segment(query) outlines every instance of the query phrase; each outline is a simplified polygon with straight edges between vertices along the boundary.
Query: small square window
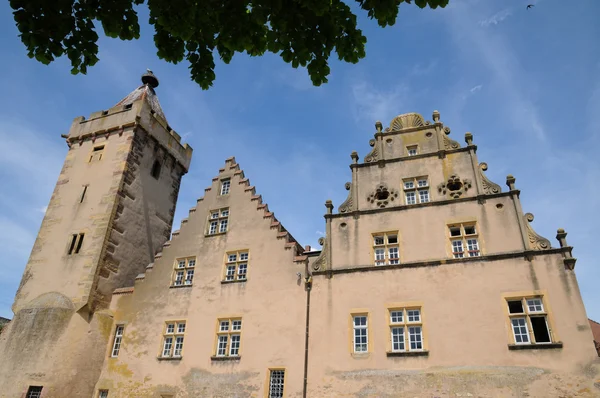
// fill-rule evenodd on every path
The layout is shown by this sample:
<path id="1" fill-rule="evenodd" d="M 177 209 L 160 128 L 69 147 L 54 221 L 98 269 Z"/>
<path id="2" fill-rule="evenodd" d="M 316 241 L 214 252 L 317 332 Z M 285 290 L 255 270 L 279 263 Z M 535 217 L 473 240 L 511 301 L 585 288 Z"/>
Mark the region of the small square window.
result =
<path id="1" fill-rule="evenodd" d="M 391 324 L 392 323 L 403 323 L 403 311 L 390 311 Z"/>
<path id="2" fill-rule="evenodd" d="M 416 309 L 409 309 L 408 311 L 407 309 L 408 322 L 420 322 L 420 310 Z"/>
<path id="3" fill-rule="evenodd" d="M 418 146 L 414 145 L 415 146 L 411 146 L 407 147 L 407 150 L 408 156 L 416 156 L 418 153 Z"/>
<path id="4" fill-rule="evenodd" d="M 465 234 L 466 235 L 472 235 L 476 234 L 475 226 L 473 225 L 469 226 L 464 226 Z"/>
<path id="5" fill-rule="evenodd" d="M 29 386 L 27 393 L 26 398 L 40 398 L 41 396 L 42 391 L 43 387 L 41 386 Z"/>
<path id="6" fill-rule="evenodd" d="M 454 227 L 449 227 L 450 236 L 454 237 L 457 236 L 461 236 L 461 233 L 460 226 L 452 226 Z"/>
<path id="7" fill-rule="evenodd" d="M 519 314 L 524 313 L 522 302 L 522 300 L 510 300 L 506 302 L 508 303 L 509 313 L 514 314 Z"/>
<path id="8" fill-rule="evenodd" d="M 408 181 L 404 182 L 404 188 L 407 189 L 411 189 L 415 188 L 414 181 L 410 180 L 412 181 Z"/>
<path id="9" fill-rule="evenodd" d="M 108 398 L 109 394 L 108 396 L 109 391 L 107 390 L 99 390 L 98 397 L 99 398 Z"/>
<path id="10" fill-rule="evenodd" d="M 384 237 L 382 236 L 375 236 L 374 239 L 374 245 L 383 245 L 384 243 Z"/>
<path id="11" fill-rule="evenodd" d="M 541 299 L 537 298 L 532 298 L 534 299 L 527 299 L 527 303 L 529 312 L 544 312 L 543 305 Z"/>
<path id="12" fill-rule="evenodd" d="M 397 235 L 388 235 L 388 244 L 394 244 L 398 243 Z"/>
<path id="13" fill-rule="evenodd" d="M 229 254 L 228 257 L 228 262 L 235 262 L 237 259 L 237 254 Z"/>

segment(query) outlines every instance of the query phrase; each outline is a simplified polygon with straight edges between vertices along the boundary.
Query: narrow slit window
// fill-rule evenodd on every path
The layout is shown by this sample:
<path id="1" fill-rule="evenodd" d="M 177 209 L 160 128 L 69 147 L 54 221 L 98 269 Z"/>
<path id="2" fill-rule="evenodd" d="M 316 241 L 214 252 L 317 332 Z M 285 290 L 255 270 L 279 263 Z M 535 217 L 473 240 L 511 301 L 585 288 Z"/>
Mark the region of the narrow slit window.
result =
<path id="1" fill-rule="evenodd" d="M 229 194 L 230 190 L 231 183 L 230 179 L 225 179 L 221 181 L 221 186 L 220 195 L 225 195 Z"/>
<path id="2" fill-rule="evenodd" d="M 105 146 L 104 145 L 100 145 L 93 148 L 89 158 L 89 163 L 102 160 L 104 150 Z"/>
<path id="3" fill-rule="evenodd" d="M 80 198 L 80 202 L 78 203 L 83 203 L 84 200 L 87 192 L 88 186 L 89 185 L 84 185 L 82 191 Z"/>
<path id="4" fill-rule="evenodd" d="M 366 315 L 354 315 L 353 318 L 353 337 L 354 353 L 361 353 L 368 352 L 368 321 Z"/>
<path id="5" fill-rule="evenodd" d="M 152 167 L 151 172 L 152 177 L 158 180 L 160 176 L 162 166 L 160 162 L 157 160 L 155 160 Z"/>
<path id="6" fill-rule="evenodd" d="M 83 242 L 84 238 L 84 234 L 82 233 L 81 233 L 78 235 L 78 239 L 77 244 L 75 250 L 75 254 L 79 253 L 82 247 Z"/>
<path id="7" fill-rule="evenodd" d="M 77 242 L 77 238 L 78 236 L 77 234 L 73 234 L 71 237 L 71 240 L 70 245 L 68 250 L 68 254 L 70 255 L 73 254 L 75 246 Z"/>
<path id="8" fill-rule="evenodd" d="M 111 356 L 116 358 L 119 354 L 121 344 L 123 336 L 124 329 L 124 325 L 117 325 L 116 329 L 115 330 L 115 334 Z"/>

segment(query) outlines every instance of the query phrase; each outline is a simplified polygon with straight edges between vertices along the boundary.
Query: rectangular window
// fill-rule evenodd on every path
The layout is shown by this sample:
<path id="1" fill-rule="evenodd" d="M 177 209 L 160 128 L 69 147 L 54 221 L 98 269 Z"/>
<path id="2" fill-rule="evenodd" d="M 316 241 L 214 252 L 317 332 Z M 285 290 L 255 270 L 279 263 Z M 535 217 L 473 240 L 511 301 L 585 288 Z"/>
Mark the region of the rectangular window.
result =
<path id="1" fill-rule="evenodd" d="M 213 235 L 219 233 L 226 233 L 228 229 L 228 225 L 229 209 L 227 208 L 216 210 L 211 210 L 208 222 L 207 235 Z"/>
<path id="2" fill-rule="evenodd" d="M 117 325 L 115 330 L 115 334 L 114 338 L 112 351 L 111 356 L 116 358 L 119 354 L 121 344 L 124 330 L 124 325 Z"/>
<path id="3" fill-rule="evenodd" d="M 408 156 L 416 156 L 418 153 L 418 146 L 416 145 L 412 145 L 414 146 L 408 146 L 407 148 L 407 152 Z"/>
<path id="4" fill-rule="evenodd" d="M 240 251 L 228 252 L 226 254 L 226 261 L 225 266 L 224 281 L 243 281 L 247 280 L 247 275 L 249 256 L 249 250 L 244 250 Z"/>
<path id="5" fill-rule="evenodd" d="M 26 398 L 40 398 L 41 396 L 43 386 L 29 386 L 27 393 Z"/>
<path id="6" fill-rule="evenodd" d="M 403 185 L 405 200 L 405 204 L 410 205 L 420 203 L 426 203 L 430 202 L 430 197 L 429 186 L 427 177 L 417 177 L 403 180 Z"/>
<path id="7" fill-rule="evenodd" d="M 240 353 L 242 322 L 242 318 L 227 318 L 223 319 L 218 319 L 217 338 L 217 346 L 215 351 L 217 357 L 239 357 Z"/>
<path id="8" fill-rule="evenodd" d="M 353 337 L 354 353 L 361 353 L 368 352 L 368 326 L 367 315 L 353 315 Z"/>
<path id="9" fill-rule="evenodd" d="M 174 270 L 172 282 L 172 286 L 191 286 L 193 282 L 194 272 L 196 261 L 196 257 L 191 257 L 189 258 L 180 258 L 175 260 Z"/>
<path id="10" fill-rule="evenodd" d="M 388 318 L 390 330 L 391 348 L 392 352 L 419 351 L 423 351 L 423 332 L 421 312 L 421 308 L 395 308 L 389 310 L 389 318 Z"/>
<path id="11" fill-rule="evenodd" d="M 230 186 L 231 182 L 230 179 L 226 179 L 221 181 L 221 186 L 220 195 L 225 195 L 229 194 L 230 190 Z"/>
<path id="12" fill-rule="evenodd" d="M 163 341 L 161 357 L 164 358 L 180 358 L 182 355 L 186 325 L 185 321 L 170 321 L 165 324 L 163 336 Z"/>
<path id="13" fill-rule="evenodd" d="M 476 257 L 480 256 L 481 252 L 478 240 L 477 230 L 474 223 L 468 224 L 456 224 L 448 226 L 449 237 L 451 245 L 453 258 Z"/>
<path id="14" fill-rule="evenodd" d="M 284 390 L 285 370 L 281 369 L 271 369 L 269 376 L 269 389 L 268 398 L 284 398 Z"/>
<path id="15" fill-rule="evenodd" d="M 99 398 L 108 398 L 108 390 L 99 390 L 98 397 Z"/>
<path id="16" fill-rule="evenodd" d="M 78 254 L 81 250 L 84 238 L 85 233 L 81 233 L 77 234 L 72 234 L 68 250 L 68 255 Z"/>
<path id="17" fill-rule="evenodd" d="M 102 160 L 104 148 L 104 145 L 99 145 L 101 146 L 96 146 L 93 148 L 88 161 L 89 163 L 98 161 Z"/>
<path id="18" fill-rule="evenodd" d="M 375 265 L 386 265 L 399 264 L 399 252 L 398 237 L 397 232 L 388 232 L 373 234 L 373 249 Z"/>
<path id="19" fill-rule="evenodd" d="M 524 344 L 543 344 L 552 343 L 551 333 L 542 297 L 528 297 L 524 298 L 513 298 L 507 299 L 507 304 L 511 327 L 515 344 L 519 345 Z"/>

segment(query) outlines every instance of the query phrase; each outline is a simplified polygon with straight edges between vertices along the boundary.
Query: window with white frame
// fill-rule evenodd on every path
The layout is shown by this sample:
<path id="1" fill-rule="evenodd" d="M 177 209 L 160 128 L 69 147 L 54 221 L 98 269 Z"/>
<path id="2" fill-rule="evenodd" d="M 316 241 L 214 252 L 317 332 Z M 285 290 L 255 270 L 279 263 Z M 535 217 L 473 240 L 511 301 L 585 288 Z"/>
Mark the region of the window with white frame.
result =
<path id="1" fill-rule="evenodd" d="M 410 205 L 421 203 L 425 203 L 430 202 L 430 195 L 428 179 L 427 177 L 416 177 L 416 178 L 403 179 L 403 187 L 405 200 L 405 204 Z"/>
<path id="2" fill-rule="evenodd" d="M 209 218 L 208 222 L 207 235 L 214 235 L 219 233 L 223 233 L 227 232 L 228 228 L 229 208 L 221 208 L 223 209 L 211 210 L 209 213 Z"/>
<path id="3" fill-rule="evenodd" d="M 475 223 L 461 223 L 457 224 L 448 225 L 448 230 L 453 258 L 476 257 L 480 256 L 481 252 L 479 244 L 478 235 Z"/>
<path id="4" fill-rule="evenodd" d="M 548 322 L 547 313 L 541 296 L 527 297 L 511 298 L 507 299 L 508 310 L 513 337 L 515 345 L 532 344 L 545 344 L 552 343 L 551 331 Z"/>
<path id="5" fill-rule="evenodd" d="M 285 369 L 269 369 L 269 387 L 268 398 L 284 398 L 284 391 Z"/>
<path id="6" fill-rule="evenodd" d="M 191 286 L 193 282 L 196 260 L 195 256 L 188 258 L 180 258 L 175 260 L 174 271 L 173 275 L 172 286 Z"/>
<path id="7" fill-rule="evenodd" d="M 368 316 L 365 314 L 352 315 L 353 329 L 353 349 L 354 353 L 364 353 L 368 352 Z"/>
<path id="8" fill-rule="evenodd" d="M 420 308 L 395 308 L 389 310 L 389 321 L 391 345 L 392 352 L 419 351 L 423 351 L 423 326 Z"/>
<path id="9" fill-rule="evenodd" d="M 101 390 L 99 390 L 98 394 L 98 398 L 108 398 L 109 394 L 108 396 L 109 391 L 105 389 Z"/>
<path id="10" fill-rule="evenodd" d="M 397 232 L 391 232 L 377 233 L 373 234 L 373 242 L 374 264 L 378 266 L 383 265 L 388 265 L 399 264 L 399 254 L 398 233 Z"/>
<path id="11" fill-rule="evenodd" d="M 239 357 L 240 353 L 242 322 L 242 318 L 220 318 L 218 322 L 217 336 L 216 357 Z"/>
<path id="12" fill-rule="evenodd" d="M 407 152 L 408 156 L 416 156 L 418 153 L 418 145 L 407 146 Z"/>
<path id="13" fill-rule="evenodd" d="M 111 355 L 111 357 L 117 357 L 119 354 L 120 348 L 122 341 L 124 329 L 124 325 L 117 325 L 115 329 L 115 333 L 114 337 L 112 350 Z"/>
<path id="14" fill-rule="evenodd" d="M 40 398 L 41 396 L 42 391 L 43 387 L 41 386 L 29 386 L 26 396 L 26 398 Z"/>
<path id="15" fill-rule="evenodd" d="M 229 194 L 230 190 L 231 180 L 229 179 L 223 179 L 225 180 L 221 180 L 221 184 L 220 195 L 225 195 Z"/>
<path id="16" fill-rule="evenodd" d="M 224 281 L 247 281 L 247 275 L 249 256 L 249 250 L 241 250 L 239 251 L 226 252 L 226 257 Z"/>
<path id="17" fill-rule="evenodd" d="M 184 340 L 184 336 L 186 328 L 186 323 L 183 321 L 170 321 L 165 324 L 161 357 L 164 358 L 180 358 L 182 355 Z"/>

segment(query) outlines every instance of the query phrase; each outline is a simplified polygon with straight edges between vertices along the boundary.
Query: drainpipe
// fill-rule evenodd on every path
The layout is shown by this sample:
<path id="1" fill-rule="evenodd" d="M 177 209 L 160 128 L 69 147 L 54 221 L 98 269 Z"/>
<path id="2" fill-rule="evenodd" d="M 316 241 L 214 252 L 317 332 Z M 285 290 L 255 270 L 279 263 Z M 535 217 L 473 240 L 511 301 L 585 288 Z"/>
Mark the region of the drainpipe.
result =
<path id="1" fill-rule="evenodd" d="M 307 398 L 307 390 L 308 368 L 309 339 L 309 333 L 310 299 L 310 295 L 312 284 L 312 276 L 309 272 L 308 259 L 305 259 L 305 289 L 307 293 L 306 310 L 305 342 L 304 368 L 303 391 L 303 398 Z"/>

